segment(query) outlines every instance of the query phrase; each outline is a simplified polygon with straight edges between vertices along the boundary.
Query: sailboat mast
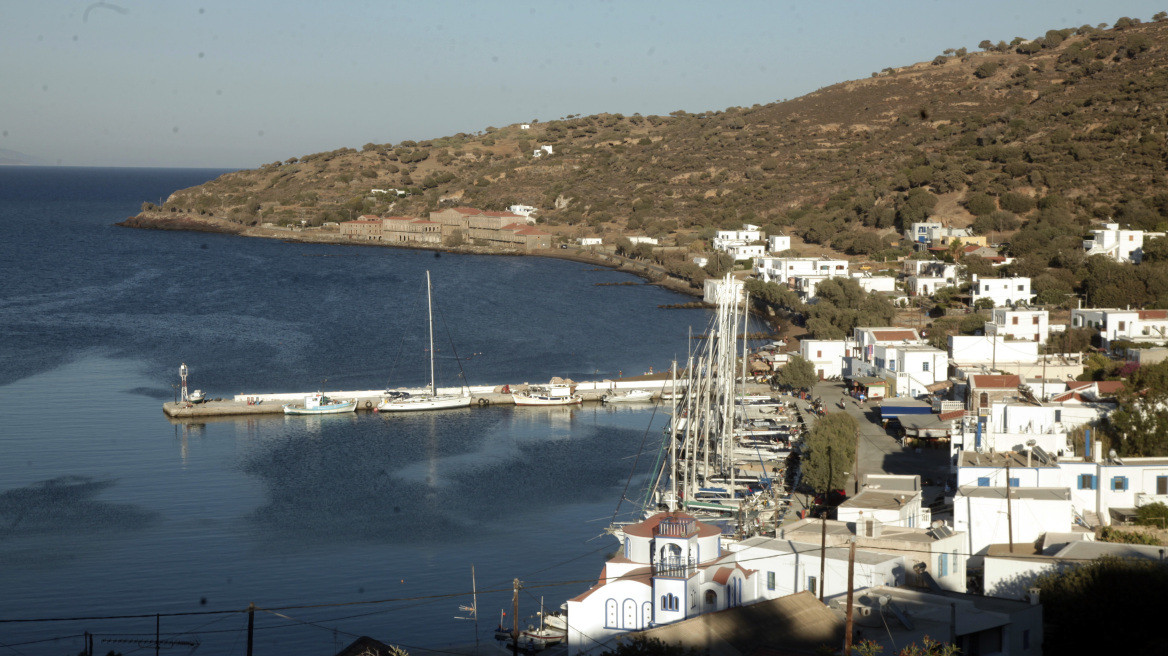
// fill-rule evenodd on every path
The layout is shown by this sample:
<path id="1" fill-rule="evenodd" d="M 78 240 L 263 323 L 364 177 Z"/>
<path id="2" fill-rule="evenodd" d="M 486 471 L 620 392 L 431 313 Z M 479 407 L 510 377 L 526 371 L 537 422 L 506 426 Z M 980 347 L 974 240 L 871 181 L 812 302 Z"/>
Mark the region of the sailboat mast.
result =
<path id="1" fill-rule="evenodd" d="M 427 269 L 426 275 L 427 281 L 427 294 L 429 327 L 429 341 L 431 380 L 431 395 L 436 397 L 435 363 L 433 333 L 432 306 L 432 295 L 431 286 L 430 273 Z"/>

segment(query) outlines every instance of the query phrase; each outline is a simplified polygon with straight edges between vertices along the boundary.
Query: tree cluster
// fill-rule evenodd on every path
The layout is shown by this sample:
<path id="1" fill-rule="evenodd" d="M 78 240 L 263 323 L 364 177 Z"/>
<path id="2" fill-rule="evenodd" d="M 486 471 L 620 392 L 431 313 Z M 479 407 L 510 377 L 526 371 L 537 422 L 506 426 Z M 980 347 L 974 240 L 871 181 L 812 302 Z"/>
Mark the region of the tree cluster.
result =
<path id="1" fill-rule="evenodd" d="M 855 457 L 858 426 L 855 420 L 845 412 L 833 412 L 818 418 L 805 441 L 808 456 L 802 463 L 803 481 L 818 493 L 823 494 L 833 490 L 839 490 L 844 488 Z"/>

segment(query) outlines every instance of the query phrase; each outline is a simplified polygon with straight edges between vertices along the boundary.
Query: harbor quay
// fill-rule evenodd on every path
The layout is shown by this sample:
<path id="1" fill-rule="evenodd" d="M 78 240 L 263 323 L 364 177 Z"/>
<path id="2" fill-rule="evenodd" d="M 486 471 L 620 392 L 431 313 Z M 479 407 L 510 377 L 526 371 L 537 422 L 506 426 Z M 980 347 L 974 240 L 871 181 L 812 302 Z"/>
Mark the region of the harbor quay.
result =
<path id="1" fill-rule="evenodd" d="M 288 392 L 284 393 L 241 393 L 229 398 L 215 398 L 196 403 L 180 401 L 163 403 L 163 411 L 167 416 L 179 419 L 235 416 L 240 415 L 282 414 L 284 405 L 303 402 L 313 392 Z M 673 390 L 669 374 L 655 374 L 615 381 L 611 380 L 580 382 L 572 382 L 575 394 L 581 396 L 585 402 L 600 402 L 606 394 L 639 389 L 650 391 L 654 400 Z M 522 392 L 547 383 L 525 383 L 488 386 L 468 386 L 473 406 L 514 405 L 513 392 Z M 331 391 L 327 394 L 331 399 L 356 400 L 357 411 L 373 411 L 388 392 L 403 392 L 415 396 L 429 394 L 429 388 L 387 390 Z M 463 387 L 438 387 L 438 395 L 459 395 Z M 678 388 L 686 384 L 679 379 Z"/>

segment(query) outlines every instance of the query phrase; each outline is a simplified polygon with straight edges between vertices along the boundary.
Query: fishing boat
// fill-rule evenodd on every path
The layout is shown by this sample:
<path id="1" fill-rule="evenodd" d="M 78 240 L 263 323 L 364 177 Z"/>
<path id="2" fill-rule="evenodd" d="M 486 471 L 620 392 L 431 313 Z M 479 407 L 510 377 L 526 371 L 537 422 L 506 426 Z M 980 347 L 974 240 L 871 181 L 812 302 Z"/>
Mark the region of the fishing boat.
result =
<path id="1" fill-rule="evenodd" d="M 571 385 L 559 383 L 554 383 L 543 386 L 529 386 L 526 392 L 513 392 L 512 396 L 516 406 L 553 406 L 581 404 L 583 399 L 580 395 L 576 395 Z"/>
<path id="2" fill-rule="evenodd" d="M 305 397 L 303 404 L 287 404 L 283 406 L 284 414 L 289 415 L 310 415 L 339 414 L 351 412 L 355 412 L 356 404 L 356 399 L 342 400 L 332 399 L 319 391 Z"/>
<path id="3" fill-rule="evenodd" d="M 433 304 L 430 272 L 426 271 L 426 275 L 429 336 L 430 382 L 428 394 L 414 395 L 387 392 L 387 396 L 378 403 L 377 410 L 383 412 L 408 412 L 470 407 L 472 400 L 469 389 L 464 383 L 459 394 L 438 394 L 435 373 L 435 354 L 433 332 Z"/>
<path id="4" fill-rule="evenodd" d="M 538 617 L 540 621 L 539 626 L 528 625 L 526 629 L 518 632 L 517 646 L 521 649 L 529 652 L 538 651 L 565 642 L 567 635 L 567 615 L 560 613 L 544 612 L 543 607 L 543 601 L 541 597 L 541 609 Z M 503 627 L 503 616 L 501 616 L 499 627 L 495 630 L 495 636 L 498 641 L 505 644 L 511 643 L 514 639 L 513 633 Z"/>
<path id="5" fill-rule="evenodd" d="M 609 404 L 618 403 L 647 402 L 652 401 L 653 394 L 650 390 L 637 389 L 621 392 L 614 392 L 605 394 L 601 399 L 603 403 Z"/>
<path id="6" fill-rule="evenodd" d="M 188 401 L 192 403 L 201 403 L 205 400 L 205 396 L 203 391 L 199 389 L 196 389 L 188 395 Z"/>

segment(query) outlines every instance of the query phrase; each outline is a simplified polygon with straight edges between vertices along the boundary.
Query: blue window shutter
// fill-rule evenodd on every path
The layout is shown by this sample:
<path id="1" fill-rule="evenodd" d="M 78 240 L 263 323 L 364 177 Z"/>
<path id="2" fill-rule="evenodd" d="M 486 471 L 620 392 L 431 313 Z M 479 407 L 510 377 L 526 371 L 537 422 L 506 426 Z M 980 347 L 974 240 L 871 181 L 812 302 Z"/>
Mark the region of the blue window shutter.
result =
<path id="1" fill-rule="evenodd" d="M 1009 479 L 1009 485 L 1012 487 L 1020 487 L 1020 479 L 1015 477 L 1013 477 Z"/>
<path id="2" fill-rule="evenodd" d="M 987 477 L 979 477 L 976 484 L 980 487 L 988 487 L 990 484 L 990 479 Z"/>
<path id="3" fill-rule="evenodd" d="M 1124 492 L 1125 491 L 1131 490 L 1130 489 L 1129 481 L 1127 477 L 1123 477 Z"/>
<path id="4" fill-rule="evenodd" d="M 943 577 L 947 576 L 948 572 L 948 554 L 942 553 L 940 556 L 939 562 L 940 576 Z"/>

